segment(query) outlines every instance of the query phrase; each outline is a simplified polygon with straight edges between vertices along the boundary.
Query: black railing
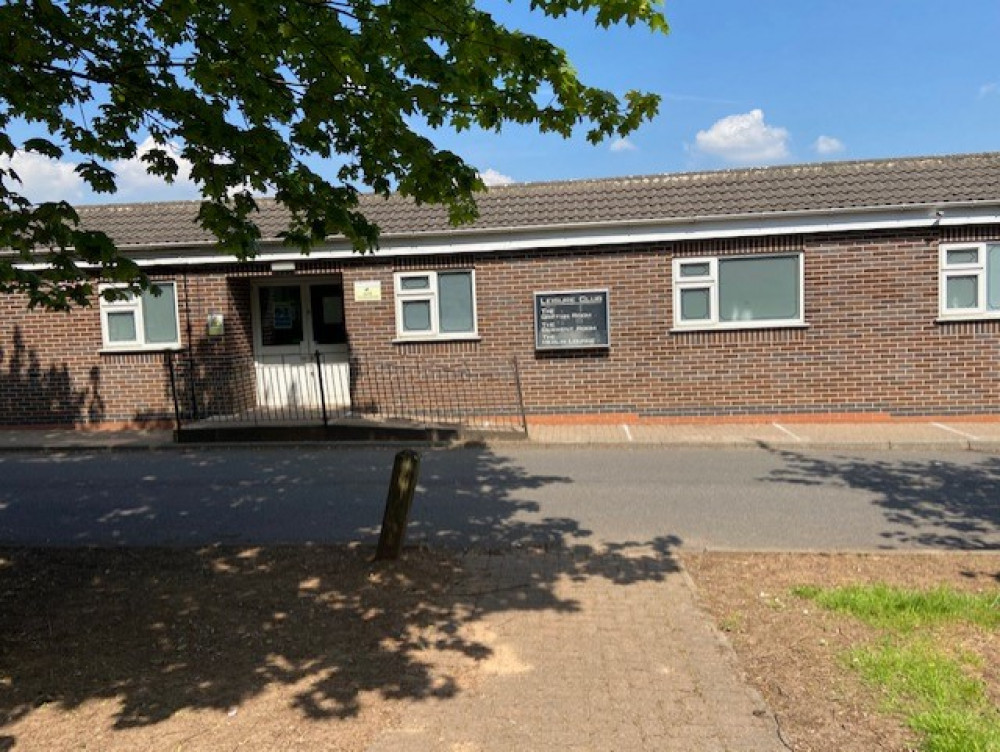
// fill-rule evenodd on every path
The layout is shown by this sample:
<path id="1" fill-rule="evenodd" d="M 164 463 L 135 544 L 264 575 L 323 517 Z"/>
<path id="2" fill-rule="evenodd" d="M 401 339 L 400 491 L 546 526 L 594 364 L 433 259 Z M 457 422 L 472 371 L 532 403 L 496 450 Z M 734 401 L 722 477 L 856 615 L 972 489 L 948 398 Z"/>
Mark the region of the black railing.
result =
<path id="1" fill-rule="evenodd" d="M 202 356 L 185 353 L 167 353 L 167 368 L 178 430 L 195 423 L 204 424 L 259 425 L 279 423 L 327 426 L 337 420 L 405 421 L 419 424 L 460 426 L 485 431 L 525 432 L 526 427 L 517 360 L 459 368 L 442 367 L 418 363 L 379 362 L 315 352 L 308 360 L 300 357 Z"/>

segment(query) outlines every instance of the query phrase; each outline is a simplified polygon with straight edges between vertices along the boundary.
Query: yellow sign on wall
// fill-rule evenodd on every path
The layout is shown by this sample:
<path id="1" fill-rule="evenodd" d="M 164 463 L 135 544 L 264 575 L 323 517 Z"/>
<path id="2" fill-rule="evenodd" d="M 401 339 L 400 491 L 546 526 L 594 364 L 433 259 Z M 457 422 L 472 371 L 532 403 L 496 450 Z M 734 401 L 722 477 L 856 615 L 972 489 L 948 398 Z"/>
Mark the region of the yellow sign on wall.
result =
<path id="1" fill-rule="evenodd" d="M 354 300 L 357 302 L 362 302 L 381 301 L 382 297 L 381 290 L 381 282 L 377 280 L 354 281 Z"/>

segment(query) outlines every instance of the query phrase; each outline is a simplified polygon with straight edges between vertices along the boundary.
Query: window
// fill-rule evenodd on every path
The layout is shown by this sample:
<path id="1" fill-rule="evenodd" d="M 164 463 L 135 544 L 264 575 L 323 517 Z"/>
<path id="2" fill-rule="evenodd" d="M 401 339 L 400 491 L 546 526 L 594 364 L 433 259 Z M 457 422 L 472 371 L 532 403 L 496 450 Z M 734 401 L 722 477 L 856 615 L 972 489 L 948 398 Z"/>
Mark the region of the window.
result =
<path id="1" fill-rule="evenodd" d="M 100 304 L 103 344 L 105 350 L 159 350 L 180 347 L 175 284 L 165 282 L 153 283 L 161 291 L 158 296 L 147 290 L 138 295 L 129 293 L 124 299 L 109 301 L 102 298 Z"/>
<path id="2" fill-rule="evenodd" d="M 942 245 L 940 249 L 940 275 L 939 288 L 940 314 L 942 318 L 1000 318 L 1000 244 L 978 243 L 968 244 Z"/>
<path id="3" fill-rule="evenodd" d="M 745 256 L 740 257 L 675 259 L 673 263 L 674 329 L 746 328 L 797 325 L 804 324 L 802 308 L 803 287 L 801 254 L 789 255 Z"/>
<path id="4" fill-rule="evenodd" d="M 473 338 L 477 336 L 473 271 L 469 270 L 432 272 L 397 273 L 395 279 L 397 334 L 400 339 L 454 339 Z"/>

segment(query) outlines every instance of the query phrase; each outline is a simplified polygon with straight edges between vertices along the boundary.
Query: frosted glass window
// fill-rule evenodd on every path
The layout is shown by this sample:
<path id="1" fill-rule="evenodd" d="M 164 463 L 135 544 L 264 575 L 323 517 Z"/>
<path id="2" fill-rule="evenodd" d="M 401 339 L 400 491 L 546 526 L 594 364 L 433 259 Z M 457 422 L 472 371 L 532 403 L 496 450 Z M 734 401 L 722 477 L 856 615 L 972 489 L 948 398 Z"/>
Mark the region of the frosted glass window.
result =
<path id="1" fill-rule="evenodd" d="M 442 273 L 438 275 L 438 285 L 440 326 L 441 332 L 474 332 L 473 298 L 471 274 L 467 271 L 459 273 Z"/>
<path id="2" fill-rule="evenodd" d="M 107 340 L 114 343 L 135 343 L 137 339 L 137 332 L 134 313 L 130 311 L 126 312 L 109 312 L 106 317 L 107 323 Z"/>
<path id="3" fill-rule="evenodd" d="M 420 300 L 416 301 L 403 301 L 402 308 L 403 330 L 407 332 L 427 332 L 431 331 L 431 314 L 430 301 L 426 300 Z"/>
<path id="4" fill-rule="evenodd" d="M 718 263 L 719 311 L 719 320 L 725 322 L 798 319 L 800 312 L 799 257 L 756 257 L 746 258 L 720 259 Z"/>
<path id="5" fill-rule="evenodd" d="M 1000 318 L 1000 243 L 962 244 L 952 248 L 943 245 L 940 252 L 940 287 L 939 292 L 940 312 L 943 317 L 958 319 L 991 318 Z"/>
<path id="6" fill-rule="evenodd" d="M 979 260 L 979 252 L 977 248 L 948 250 L 946 256 L 948 265 L 967 264 L 976 264 Z"/>
<path id="7" fill-rule="evenodd" d="M 160 295 L 156 296 L 150 291 L 144 292 L 141 300 L 143 315 L 145 342 L 151 344 L 177 343 L 178 339 L 178 331 L 175 300 L 174 284 L 157 284 L 160 289 Z"/>
<path id="8" fill-rule="evenodd" d="M 160 349 L 179 345 L 180 339 L 178 322 L 175 284 L 170 282 L 154 282 L 161 292 L 158 296 L 148 290 L 137 294 L 129 292 L 117 300 L 109 301 L 102 297 L 100 302 L 103 344 L 106 348 L 125 350 Z"/>
<path id="9" fill-rule="evenodd" d="M 703 288 L 693 288 L 681 290 L 681 316 L 683 321 L 706 320 L 710 318 L 710 290 Z"/>
<path id="10" fill-rule="evenodd" d="M 987 306 L 989 310 L 996 311 L 1000 311 L 1000 245 L 991 245 L 987 247 Z"/>
<path id="11" fill-rule="evenodd" d="M 802 299 L 803 263 L 801 254 L 784 254 L 696 258 L 689 260 L 673 259 L 673 287 L 674 325 L 679 328 L 705 329 L 804 325 Z"/>
<path id="12" fill-rule="evenodd" d="M 430 289 L 430 280 L 428 276 L 405 276 L 400 279 L 400 288 L 403 290 L 426 290 Z"/>
<path id="13" fill-rule="evenodd" d="M 685 263 L 680 266 L 680 277 L 702 277 L 710 275 L 710 265 L 707 261 L 703 263 Z"/>
<path id="14" fill-rule="evenodd" d="M 946 285 L 947 308 L 952 309 L 968 309 L 977 308 L 979 304 L 978 297 L 978 276 L 952 276 L 947 278 Z"/>
<path id="15" fill-rule="evenodd" d="M 416 340 L 449 339 L 464 339 L 476 334 L 474 271 L 469 270 L 450 270 L 406 273 L 396 273 L 394 286 L 396 298 L 396 329 L 399 337 Z"/>

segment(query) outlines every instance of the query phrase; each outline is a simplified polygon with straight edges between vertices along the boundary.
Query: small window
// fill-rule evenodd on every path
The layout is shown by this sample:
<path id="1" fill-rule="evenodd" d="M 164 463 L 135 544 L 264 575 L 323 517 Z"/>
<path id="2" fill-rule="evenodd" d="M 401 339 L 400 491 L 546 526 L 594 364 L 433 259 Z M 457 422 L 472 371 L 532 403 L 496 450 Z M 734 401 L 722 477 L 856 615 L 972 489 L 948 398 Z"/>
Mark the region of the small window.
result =
<path id="1" fill-rule="evenodd" d="M 400 339 L 454 339 L 473 338 L 477 335 L 474 287 L 474 276 L 471 270 L 455 271 L 398 273 L 395 278 L 397 334 Z"/>
<path id="2" fill-rule="evenodd" d="M 100 304 L 103 344 L 104 350 L 159 350 L 176 348 L 180 346 L 176 292 L 174 283 L 161 282 L 153 284 L 159 289 L 159 296 L 149 289 L 137 295 L 129 293 L 122 299 L 111 301 L 101 298 Z"/>
<path id="3" fill-rule="evenodd" d="M 940 250 L 940 275 L 939 286 L 940 314 L 942 318 L 962 319 L 1000 317 L 1000 244 L 979 243 L 980 244 L 943 245 Z"/>
<path id="4" fill-rule="evenodd" d="M 674 311 L 674 328 L 679 329 L 745 328 L 799 325 L 804 323 L 802 304 L 803 290 L 801 254 L 789 255 L 750 256 L 684 259 L 675 259 L 673 263 Z"/>

